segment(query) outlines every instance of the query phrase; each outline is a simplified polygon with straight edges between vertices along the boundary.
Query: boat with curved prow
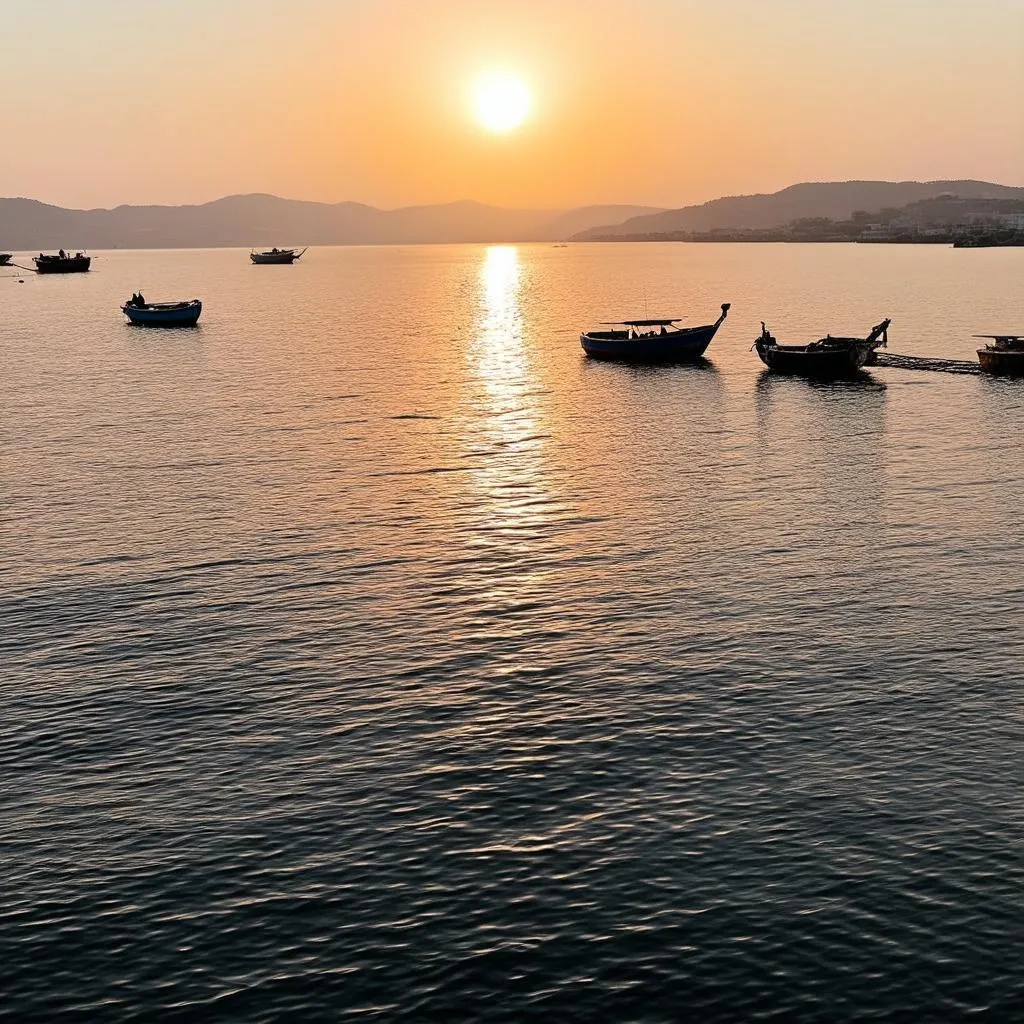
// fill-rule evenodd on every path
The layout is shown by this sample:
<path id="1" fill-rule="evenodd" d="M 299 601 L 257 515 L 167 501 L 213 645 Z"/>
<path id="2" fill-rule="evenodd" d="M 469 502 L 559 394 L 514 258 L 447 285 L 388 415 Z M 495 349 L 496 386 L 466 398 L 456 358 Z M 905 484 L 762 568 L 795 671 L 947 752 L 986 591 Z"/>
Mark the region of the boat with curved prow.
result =
<path id="1" fill-rule="evenodd" d="M 132 325 L 151 327 L 192 327 L 196 325 L 202 310 L 202 302 L 198 299 L 177 302 L 159 303 L 148 303 L 140 296 L 134 296 L 120 308 Z"/>
<path id="2" fill-rule="evenodd" d="M 300 258 L 308 250 L 286 249 L 280 249 L 275 247 L 270 250 L 262 251 L 250 251 L 250 259 L 254 265 L 272 265 L 291 264 Z"/>
<path id="3" fill-rule="evenodd" d="M 61 249 L 58 255 L 48 255 L 41 253 L 33 259 L 38 274 L 63 274 L 89 272 L 92 258 L 80 250 L 73 256 Z"/>
<path id="4" fill-rule="evenodd" d="M 701 358 L 728 314 L 730 303 L 721 305 L 721 316 L 712 324 L 688 328 L 678 326 L 681 318 L 659 319 L 640 319 L 601 324 L 613 330 L 597 330 L 580 333 L 580 343 L 587 356 L 599 359 L 635 362 L 692 362 Z"/>
<path id="5" fill-rule="evenodd" d="M 873 328 L 866 338 L 827 337 L 805 345 L 780 345 L 762 322 L 762 332 L 753 347 L 764 364 L 771 370 L 776 372 L 825 379 L 830 379 L 853 376 L 870 362 L 876 348 L 887 345 L 887 330 L 892 320 L 887 318 Z"/>
<path id="6" fill-rule="evenodd" d="M 991 343 L 977 351 L 981 370 L 988 374 L 1003 376 L 1024 376 L 1024 335 L 1001 334 L 999 335 L 974 335 L 978 338 L 990 339 Z"/>

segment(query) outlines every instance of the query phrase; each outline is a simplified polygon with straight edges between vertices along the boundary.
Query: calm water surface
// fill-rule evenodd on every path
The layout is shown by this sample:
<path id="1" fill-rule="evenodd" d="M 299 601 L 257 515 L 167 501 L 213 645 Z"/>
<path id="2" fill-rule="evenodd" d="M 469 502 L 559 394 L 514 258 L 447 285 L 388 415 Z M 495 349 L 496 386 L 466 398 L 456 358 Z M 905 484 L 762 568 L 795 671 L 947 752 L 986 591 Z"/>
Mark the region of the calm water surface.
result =
<path id="1" fill-rule="evenodd" d="M 992 379 L 876 369 L 859 382 L 832 386 L 768 377 L 749 348 L 764 318 L 780 341 L 865 331 L 887 315 L 893 351 L 970 358 L 973 332 L 1024 328 L 1024 251 L 888 246 L 589 246 L 320 248 L 293 267 L 251 268 L 244 251 L 103 252 L 88 276 L 0 280 L 0 680 L 0 1016 L 8 1019 L 187 1020 L 479 1019 L 496 1020 L 1021 1019 L 1024 1015 L 1024 550 L 1024 386 Z M 635 368 L 586 362 L 577 345 L 580 326 L 646 311 L 709 323 L 724 300 L 734 304 L 702 367 Z M 152 333 L 124 325 L 117 305 L 139 287 L 151 299 L 204 298 L 200 329 Z"/>

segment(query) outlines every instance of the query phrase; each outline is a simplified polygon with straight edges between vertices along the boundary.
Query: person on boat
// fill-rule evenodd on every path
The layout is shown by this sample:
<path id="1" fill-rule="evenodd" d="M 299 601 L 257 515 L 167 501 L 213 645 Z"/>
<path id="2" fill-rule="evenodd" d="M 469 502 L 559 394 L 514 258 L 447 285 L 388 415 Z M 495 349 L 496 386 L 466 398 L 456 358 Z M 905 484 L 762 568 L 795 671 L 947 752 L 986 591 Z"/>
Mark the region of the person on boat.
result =
<path id="1" fill-rule="evenodd" d="M 62 247 L 59 251 L 59 258 L 63 260 L 64 259 L 66 258 L 66 254 Z"/>

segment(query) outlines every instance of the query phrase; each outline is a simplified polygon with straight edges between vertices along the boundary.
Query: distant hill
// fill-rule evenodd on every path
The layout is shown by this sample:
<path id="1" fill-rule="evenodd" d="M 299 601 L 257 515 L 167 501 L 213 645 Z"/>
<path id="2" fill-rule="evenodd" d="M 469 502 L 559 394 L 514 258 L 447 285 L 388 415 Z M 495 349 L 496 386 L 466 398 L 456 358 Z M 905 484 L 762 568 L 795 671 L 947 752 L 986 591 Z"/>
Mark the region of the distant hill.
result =
<path id="1" fill-rule="evenodd" d="M 627 239 L 631 237 L 729 230 L 760 230 L 778 228 L 791 222 L 808 218 L 847 220 L 857 211 L 871 213 L 949 194 L 972 199 L 1012 199 L 1024 197 L 1024 189 L 977 181 L 904 182 L 860 181 L 797 184 L 775 193 L 720 198 L 701 205 L 637 216 L 621 222 L 585 229 L 574 236 L 575 241 Z"/>
<path id="2" fill-rule="evenodd" d="M 595 225 L 656 212 L 658 208 L 638 206 L 595 206 L 566 211 L 505 209 L 472 202 L 383 210 L 353 202 L 330 204 L 292 200 L 261 194 L 232 196 L 195 206 L 120 206 L 114 209 L 70 210 L 27 199 L 0 199 L 0 251 L 36 251 L 61 247 L 79 249 L 354 244 L 549 241 L 561 240 Z"/>

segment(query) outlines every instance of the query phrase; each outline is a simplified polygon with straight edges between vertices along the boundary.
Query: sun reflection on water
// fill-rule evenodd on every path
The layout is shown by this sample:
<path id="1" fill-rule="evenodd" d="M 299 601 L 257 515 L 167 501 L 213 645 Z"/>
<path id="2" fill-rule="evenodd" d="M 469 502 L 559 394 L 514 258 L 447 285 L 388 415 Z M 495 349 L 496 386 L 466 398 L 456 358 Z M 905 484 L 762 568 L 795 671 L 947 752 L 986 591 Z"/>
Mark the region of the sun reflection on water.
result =
<path id="1" fill-rule="evenodd" d="M 466 353 L 471 373 L 469 384 L 472 421 L 466 439 L 471 447 L 470 461 L 472 478 L 484 524 L 481 542 L 501 544 L 522 557 L 530 553 L 532 543 L 543 533 L 552 509 L 548 488 L 551 469 L 546 451 L 549 432 L 544 425 L 544 395 L 531 354 L 521 302 L 525 277 L 518 250 L 513 246 L 488 246 L 479 268 L 479 319 Z"/>
<path id="2" fill-rule="evenodd" d="M 518 250 L 514 247 L 493 245 L 486 250 L 480 273 L 482 318 L 474 342 L 471 354 L 475 363 L 476 376 L 486 392 L 491 415 L 502 419 L 512 410 L 508 407 L 519 405 L 523 390 L 529 385 L 530 371 L 524 346 L 523 315 L 520 305 L 521 275 Z M 504 433 L 515 432 L 514 420 L 510 431 L 508 423 L 499 424 Z"/>

